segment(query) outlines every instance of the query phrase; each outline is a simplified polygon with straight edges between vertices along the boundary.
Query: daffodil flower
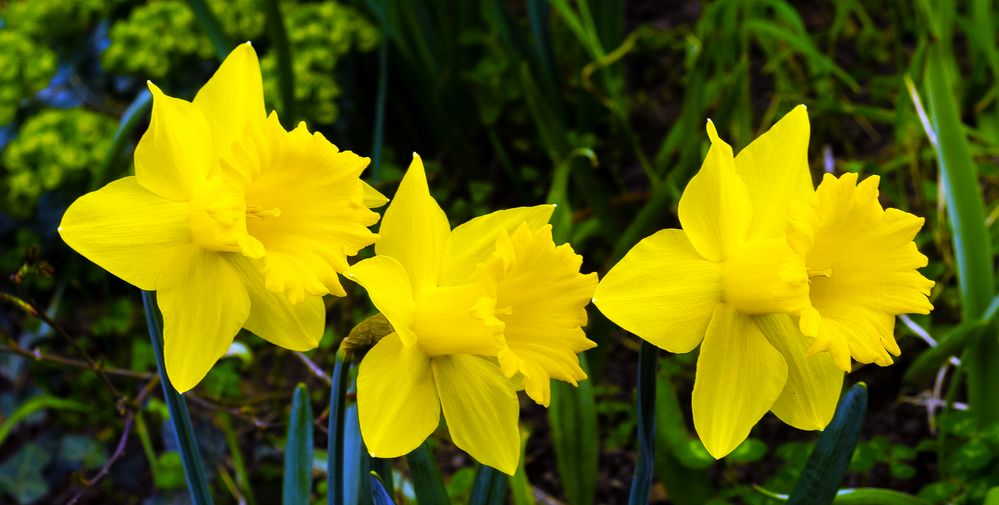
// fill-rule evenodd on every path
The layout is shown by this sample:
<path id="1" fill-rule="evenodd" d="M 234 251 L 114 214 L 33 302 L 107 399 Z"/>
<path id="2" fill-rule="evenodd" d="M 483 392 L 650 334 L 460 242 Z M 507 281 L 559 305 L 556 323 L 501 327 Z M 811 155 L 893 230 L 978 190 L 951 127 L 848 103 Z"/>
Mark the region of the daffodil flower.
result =
<path id="1" fill-rule="evenodd" d="M 851 356 L 859 362 L 887 365 L 899 351 L 892 332 L 897 313 L 926 313 L 932 308 L 926 298 L 933 283 L 915 271 L 928 263 L 912 241 L 924 220 L 896 209 L 884 210 L 878 202 L 877 177 L 870 177 L 858 184 L 856 174 L 826 175 L 818 190 L 813 190 L 807 159 L 809 124 L 805 107 L 800 105 L 736 156 L 708 122 L 711 146 L 702 167 L 681 195 L 678 212 L 682 230 L 667 228 L 641 241 L 600 281 L 593 303 L 619 326 L 672 353 L 687 353 L 700 345 L 692 402 L 695 428 L 707 450 L 717 459 L 728 454 L 747 437 L 751 428 L 769 410 L 790 426 L 806 430 L 822 430 L 832 418 Z"/>
<path id="2" fill-rule="evenodd" d="M 84 256 L 137 288 L 157 292 L 158 305 L 164 316 L 165 368 L 174 387 L 183 393 L 196 385 L 226 350 L 242 327 L 277 345 L 294 350 L 314 349 L 322 336 L 325 318 L 322 294 L 345 295 L 337 275 L 348 267 L 346 259 L 378 238 L 367 228 L 379 219 L 369 208 L 387 201 L 358 178 L 369 159 L 339 150 L 318 133 L 310 134 L 303 123 L 289 133 L 280 124 L 275 114 L 266 117 L 259 63 L 254 49 L 248 42 L 235 49 L 191 102 L 167 96 L 149 82 L 154 104 L 150 125 L 135 149 L 135 176 L 124 177 L 76 200 L 65 212 L 59 231 L 65 242 Z"/>
<path id="3" fill-rule="evenodd" d="M 479 461 L 512 475 L 519 459 L 518 402 L 516 393 L 520 383 L 535 402 L 548 406 L 552 378 L 574 383 L 585 378 L 576 354 L 594 346 L 581 329 L 588 319 L 584 308 L 596 288 L 596 274 L 580 274 L 581 258 L 567 245 L 555 246 L 548 223 L 554 208 L 550 205 L 509 209 L 478 217 L 451 230 L 447 217 L 430 194 L 422 161 L 416 154 L 381 222 L 375 257 L 361 261 L 347 270 L 347 277 L 363 285 L 377 309 L 387 318 L 395 331 L 379 341 L 362 360 L 356 385 L 361 433 L 369 451 L 377 457 L 396 457 L 412 451 L 437 428 L 442 411 L 454 443 Z"/>

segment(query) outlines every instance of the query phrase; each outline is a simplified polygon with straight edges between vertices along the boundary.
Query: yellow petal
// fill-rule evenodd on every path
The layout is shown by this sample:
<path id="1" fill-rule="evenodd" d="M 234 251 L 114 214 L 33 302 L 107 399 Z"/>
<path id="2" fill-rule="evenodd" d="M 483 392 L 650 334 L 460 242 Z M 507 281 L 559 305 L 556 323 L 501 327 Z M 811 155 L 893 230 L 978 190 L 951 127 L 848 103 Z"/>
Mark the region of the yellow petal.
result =
<path id="1" fill-rule="evenodd" d="M 389 458 L 403 456 L 418 447 L 439 425 L 441 407 L 430 366 L 430 359 L 417 347 L 404 347 L 394 333 L 381 339 L 365 356 L 360 365 L 357 381 L 357 398 L 360 429 L 365 444 L 372 457 Z"/>
<path id="2" fill-rule="evenodd" d="M 346 273 L 347 277 L 363 286 L 375 307 L 388 319 L 404 344 L 408 347 L 416 342 L 417 337 L 413 330 L 416 305 L 408 273 L 398 261 L 391 257 L 379 255 L 362 261 L 350 267 Z"/>
<path id="3" fill-rule="evenodd" d="M 198 384 L 218 359 L 226 352 L 234 337 L 249 316 L 250 302 L 247 292 L 236 273 L 225 259 L 218 253 L 206 251 L 195 245 L 181 250 L 165 264 L 158 286 L 157 299 L 164 321 L 164 356 L 167 373 L 173 386 L 180 392 L 185 392 Z"/>
<path id="4" fill-rule="evenodd" d="M 708 452 L 717 459 L 728 454 L 747 438 L 751 429 L 772 406 L 784 388 L 788 377 L 788 367 L 784 359 L 760 331 L 751 318 L 724 304 L 720 304 L 716 308 L 703 343 L 698 360 L 692 399 L 693 418 L 696 431 Z"/>
<path id="5" fill-rule="evenodd" d="M 681 196 L 678 208 L 679 220 L 691 243 L 701 256 L 712 261 L 721 261 L 733 247 L 740 245 L 745 240 L 750 225 L 753 209 L 746 186 L 735 172 L 732 148 L 719 138 L 713 124 L 709 121 L 707 127 L 711 145 L 699 172 L 692 178 Z"/>
<path id="6" fill-rule="evenodd" d="M 189 102 L 168 96 L 150 82 L 148 86 L 153 96 L 153 105 L 150 126 L 137 144 L 134 155 L 136 176 L 139 183 L 148 190 L 164 198 L 177 201 L 187 201 L 196 189 L 210 176 L 214 168 L 215 154 L 209 127 L 202 112 Z"/>
<path id="7" fill-rule="evenodd" d="M 262 271 L 263 261 L 229 254 L 227 258 L 249 293 L 251 311 L 244 327 L 258 336 L 278 346 L 295 351 L 307 351 L 317 347 L 323 335 L 325 324 L 325 306 L 320 296 L 308 296 L 301 303 L 293 304 L 282 294 L 267 289 Z"/>
<path id="8" fill-rule="evenodd" d="M 430 194 L 422 161 L 414 152 L 414 158 L 383 217 L 379 232 L 380 237 L 375 247 L 377 254 L 393 257 L 400 262 L 411 278 L 414 295 L 437 284 L 445 245 L 450 229 L 446 215 Z"/>
<path id="9" fill-rule="evenodd" d="M 259 240 L 266 250 L 264 273 L 268 289 L 285 293 L 294 304 L 309 295 L 320 296 L 329 293 L 339 296 L 346 295 L 337 274 L 348 267 L 347 258 L 375 241 L 378 237 L 367 228 L 377 222 L 379 216 L 364 205 L 364 184 L 358 177 L 370 161 L 351 152 L 341 152 L 320 133 L 310 134 L 303 122 L 291 132 L 285 131 L 274 114 L 266 120 L 263 137 L 247 141 L 240 145 L 250 179 L 246 194 L 247 228 L 249 234 Z M 251 168 L 254 161 L 259 164 L 259 168 Z"/>
<path id="10" fill-rule="evenodd" d="M 587 322 L 586 306 L 592 297 L 597 284 L 597 274 L 580 274 L 582 257 L 576 254 L 569 244 L 554 245 L 550 224 L 531 231 L 527 223 L 522 222 L 512 235 L 503 230 L 497 242 L 495 254 L 481 265 L 483 282 L 489 292 L 495 293 L 495 308 L 492 317 L 502 325 L 504 340 L 497 356 L 502 370 L 508 378 L 521 373 L 526 393 L 536 402 L 547 407 L 550 402 L 550 379 L 555 378 L 575 385 L 587 377 L 579 363 L 577 354 L 597 345 L 586 337 L 582 328 Z"/>
<path id="11" fill-rule="evenodd" d="M 795 321 L 788 315 L 754 316 L 754 321 L 768 340 L 782 355 L 788 365 L 788 375 L 787 384 L 770 410 L 785 423 L 802 430 L 823 430 L 833 417 L 841 392 L 843 381 L 843 373 L 834 363 L 829 353 L 815 353 L 808 357 L 807 353 L 811 339 L 801 334 Z"/>
<path id="12" fill-rule="evenodd" d="M 492 467 L 512 476 L 519 460 L 519 406 L 516 393 L 495 363 L 480 357 L 468 355 L 439 356 L 432 360 L 433 373 L 448 429 L 455 444 L 481 463 Z"/>
<path id="13" fill-rule="evenodd" d="M 529 230 L 536 230 L 548 223 L 554 209 L 555 205 L 539 205 L 532 207 L 522 207 L 502 210 L 474 218 L 452 230 L 445 246 L 445 258 L 440 278 L 441 285 L 455 285 L 471 282 L 477 273 L 477 265 L 488 258 L 495 250 L 497 237 L 503 232 L 511 234 L 522 224 L 526 224 Z"/>
<path id="14" fill-rule="evenodd" d="M 378 208 L 388 203 L 388 199 L 376 189 L 367 183 L 362 181 L 363 187 L 363 199 L 365 207 L 370 208 Z"/>
<path id="15" fill-rule="evenodd" d="M 636 244 L 601 280 L 596 290 L 593 301 L 603 314 L 616 324 L 663 349 L 676 353 L 686 353 L 694 349 L 703 339 L 715 307 L 721 300 L 722 291 L 719 264 L 705 260 L 694 249 L 684 232 L 680 230 L 669 229 L 660 231 Z"/>
<path id="16" fill-rule="evenodd" d="M 125 281 L 144 290 L 155 290 L 157 281 L 164 266 L 178 248 L 191 243 L 186 204 L 163 199 L 139 185 L 135 177 L 126 177 L 111 183 L 99 190 L 82 196 L 70 205 L 63 217 L 59 229 L 60 235 L 67 244 L 82 255 Z"/>
<path id="17" fill-rule="evenodd" d="M 251 44 L 247 42 L 238 46 L 229 54 L 216 72 L 199 91 L 192 103 L 201 110 L 205 117 L 211 130 L 211 137 L 220 156 L 228 155 L 234 142 L 242 138 L 248 123 L 264 121 L 266 112 L 264 104 L 261 72 L 257 56 Z"/>
<path id="18" fill-rule="evenodd" d="M 883 209 L 878 201 L 878 177 L 872 176 L 859 183 L 857 174 L 847 173 L 838 178 L 827 174 L 809 204 L 792 205 L 789 217 L 788 239 L 790 244 L 805 256 L 810 278 L 809 296 L 813 309 L 804 310 L 800 319 L 801 332 L 816 339 L 811 352 L 829 351 L 840 368 L 849 372 L 851 355 L 856 361 L 888 366 L 900 352 L 893 334 L 895 316 L 904 313 L 928 313 L 932 308 L 928 296 L 934 283 L 921 275 L 916 269 L 926 266 L 927 258 L 918 251 L 913 239 L 923 224 L 923 219 L 896 209 Z"/>
<path id="19" fill-rule="evenodd" d="M 735 157 L 735 170 L 746 185 L 752 205 L 752 221 L 748 235 L 749 239 L 763 239 L 783 236 L 787 221 L 787 209 L 789 201 L 809 199 L 814 191 L 808 163 L 808 148 L 810 129 L 806 106 L 799 105 L 781 119 L 765 133 L 753 141 Z"/>

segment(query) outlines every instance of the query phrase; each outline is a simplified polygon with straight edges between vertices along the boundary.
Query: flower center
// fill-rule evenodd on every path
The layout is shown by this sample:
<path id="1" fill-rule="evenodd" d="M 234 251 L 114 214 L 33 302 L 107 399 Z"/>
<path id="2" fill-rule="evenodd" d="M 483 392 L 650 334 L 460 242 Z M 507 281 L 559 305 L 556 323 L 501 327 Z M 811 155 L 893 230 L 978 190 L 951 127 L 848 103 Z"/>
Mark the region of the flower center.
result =
<path id="1" fill-rule="evenodd" d="M 809 276 L 813 273 L 806 270 L 804 259 L 790 248 L 784 238 L 750 242 L 735 250 L 722 264 L 722 281 L 725 302 L 748 314 L 796 313 L 809 307 Z"/>
<path id="2" fill-rule="evenodd" d="M 263 257 L 266 251 L 262 243 L 247 232 L 246 222 L 248 218 L 262 219 L 279 217 L 282 211 L 276 208 L 268 209 L 257 206 L 247 206 L 243 193 L 217 179 L 206 182 L 193 196 L 189 205 L 190 228 L 194 242 L 205 249 L 222 252 L 234 252 L 253 258 Z"/>
<path id="3" fill-rule="evenodd" d="M 481 314 L 493 312 L 493 306 L 482 306 L 491 302 L 492 298 L 484 298 L 479 284 L 469 284 L 464 286 L 442 287 L 422 292 L 416 302 L 417 310 L 414 323 L 414 331 L 418 336 L 418 344 L 428 355 L 435 356 L 457 354 L 495 355 L 498 350 L 502 329 L 491 326 L 483 321 Z"/>

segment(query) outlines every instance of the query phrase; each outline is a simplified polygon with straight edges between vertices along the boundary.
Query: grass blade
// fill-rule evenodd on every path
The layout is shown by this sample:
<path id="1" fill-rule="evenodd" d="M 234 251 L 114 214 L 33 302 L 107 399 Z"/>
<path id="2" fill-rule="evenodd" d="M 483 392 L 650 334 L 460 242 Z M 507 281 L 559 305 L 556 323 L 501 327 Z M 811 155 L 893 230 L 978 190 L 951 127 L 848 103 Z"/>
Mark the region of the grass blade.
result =
<path id="1" fill-rule="evenodd" d="M 65 410 L 71 410 L 84 412 L 91 410 L 91 407 L 82 403 L 49 395 L 39 395 L 31 398 L 20 405 L 0 424 L 0 447 L 15 426 L 22 420 L 38 411 L 46 409 Z"/>
<path id="2" fill-rule="evenodd" d="M 299 384 L 295 389 L 291 407 L 291 413 L 285 450 L 284 467 L 283 494 L 282 504 L 287 505 L 308 505 L 311 499 L 312 477 L 313 441 L 312 420 L 312 409 L 307 390 L 304 384 Z"/>
<path id="3" fill-rule="evenodd" d="M 499 471 L 491 467 L 482 464 L 478 469 L 475 476 L 469 504 L 472 505 L 505 505 L 507 492 L 509 483 L 506 475 Z"/>
<path id="4" fill-rule="evenodd" d="M 433 455 L 427 443 L 426 441 L 416 449 L 406 456 L 415 493 L 418 503 L 449 505 L 450 501 L 439 470 Z"/>
<path id="5" fill-rule="evenodd" d="M 338 354 L 336 358 L 333 374 L 329 408 L 327 459 L 327 476 L 328 480 L 327 503 L 331 505 L 345 505 L 344 470 L 345 423 L 346 384 L 348 380 L 348 367 Z"/>
<path id="6" fill-rule="evenodd" d="M 865 384 L 859 383 L 849 389 L 841 400 L 833 419 L 820 436 L 789 498 L 788 505 L 827 505 L 833 503 L 838 487 L 842 482 L 859 437 L 867 405 L 867 389 Z"/>
<path id="7" fill-rule="evenodd" d="M 281 112 L 284 119 L 284 124 L 294 127 L 298 120 L 295 96 L 295 83 L 291 48 L 288 39 L 283 17 L 278 0 L 265 0 L 265 6 L 269 38 L 277 53 L 277 59 L 279 82 L 279 88 L 283 108 Z"/>
<path id="8" fill-rule="evenodd" d="M 394 501 L 379 477 L 373 472 L 370 476 L 370 481 L 371 495 L 374 505 L 394 505 Z"/>
<path id="9" fill-rule="evenodd" d="M 548 412 L 558 472 L 567 501 L 570 505 L 587 505 L 592 503 L 595 492 L 597 476 L 598 444 L 599 437 L 597 431 L 595 402 L 591 381 L 580 381 L 578 388 L 562 382 L 552 382 L 551 403 Z M 588 372 L 588 367 L 584 356 L 580 356 L 581 366 Z"/>
<path id="10" fill-rule="evenodd" d="M 152 95 L 148 90 L 143 89 L 126 109 L 121 119 L 112 141 L 112 145 L 91 180 L 90 190 L 95 190 L 105 184 L 105 180 L 122 157 L 122 152 L 127 141 L 138 125 L 141 119 L 145 118 L 151 109 Z"/>
<path id="11" fill-rule="evenodd" d="M 214 49 L 219 60 L 224 60 L 232 48 L 234 47 L 229 38 L 223 31 L 217 18 L 204 0 L 186 0 L 190 8 L 211 42 Z"/>
<path id="12" fill-rule="evenodd" d="M 655 413 L 656 373 L 658 362 L 658 349 L 652 344 L 643 340 L 639 352 L 637 400 L 637 431 L 639 447 L 639 452 L 628 500 L 629 505 L 636 505 L 647 504 L 649 500 L 654 470 L 655 440 Z"/>
<path id="13" fill-rule="evenodd" d="M 143 291 L 142 296 L 151 340 L 169 414 L 177 439 L 178 449 L 191 499 L 194 505 L 209 505 L 213 503 L 202 460 L 185 400 L 170 383 L 165 367 L 163 347 L 162 319 L 156 303 L 155 292 Z"/>
<path id="14" fill-rule="evenodd" d="M 971 156 L 951 82 L 945 55 L 941 47 L 937 45 L 929 50 L 925 72 L 926 86 L 931 109 L 931 121 L 937 137 L 936 151 L 942 185 L 945 189 L 947 211 L 952 230 L 952 238 L 957 264 L 957 272 L 962 304 L 963 321 L 972 321 L 982 316 L 989 306 L 995 291 L 991 240 L 986 226 L 983 199 L 977 176 L 977 168 Z M 990 388 L 999 382 L 999 367 L 994 366 L 992 361 L 999 358 L 999 341 L 992 332 L 982 332 L 981 336 L 970 343 L 969 360 L 967 364 L 969 402 L 982 427 L 999 420 L 999 403 Z"/>

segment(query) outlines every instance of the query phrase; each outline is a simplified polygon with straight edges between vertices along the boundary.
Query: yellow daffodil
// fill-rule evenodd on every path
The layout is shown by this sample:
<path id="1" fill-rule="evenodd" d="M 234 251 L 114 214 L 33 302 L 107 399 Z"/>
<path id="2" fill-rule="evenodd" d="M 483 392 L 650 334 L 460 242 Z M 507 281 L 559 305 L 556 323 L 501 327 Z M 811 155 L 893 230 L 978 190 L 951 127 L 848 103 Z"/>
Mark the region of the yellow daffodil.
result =
<path id="1" fill-rule="evenodd" d="M 303 123 L 289 133 L 280 124 L 275 114 L 266 117 L 259 62 L 249 42 L 235 49 L 191 102 L 167 96 L 151 83 L 153 110 L 150 125 L 135 149 L 135 176 L 125 177 L 76 200 L 65 212 L 59 231 L 66 244 L 111 273 L 144 290 L 155 290 L 163 316 L 166 371 L 174 387 L 182 392 L 195 386 L 227 349 L 241 326 L 277 345 L 294 350 L 314 349 L 323 334 L 325 315 L 322 294 L 345 295 L 337 275 L 348 267 L 346 259 L 378 238 L 367 228 L 379 219 L 369 208 L 387 201 L 358 178 L 369 159 L 339 150 L 318 133 L 310 134 Z"/>
<path id="2" fill-rule="evenodd" d="M 823 429 L 832 418 L 851 356 L 859 362 L 886 365 L 899 353 L 893 334 L 895 316 L 904 313 L 926 313 L 932 308 L 926 298 L 933 283 L 915 271 L 928 263 L 912 241 L 924 220 L 896 209 L 884 210 L 878 202 L 877 176 L 858 183 L 856 174 L 826 175 L 817 190 L 813 190 L 807 160 L 809 124 L 805 107 L 800 105 L 736 156 L 708 122 L 711 146 L 702 166 L 682 194 L 678 211 L 682 230 L 665 229 L 639 242 L 600 282 L 593 301 L 604 314 L 625 329 L 672 353 L 686 353 L 701 345 L 692 398 L 694 425 L 707 450 L 717 458 L 725 456 L 747 437 L 751 428 L 769 409 L 788 425 L 807 430 Z"/>
<path id="3" fill-rule="evenodd" d="M 555 246 L 548 223 L 554 208 L 550 205 L 509 209 L 478 217 L 451 230 L 447 217 L 430 194 L 422 162 L 416 154 L 381 222 L 375 257 L 360 262 L 347 270 L 347 277 L 363 285 L 377 309 L 387 318 L 395 331 L 378 342 L 362 360 L 356 385 L 361 433 L 371 454 L 380 457 L 396 457 L 412 451 L 437 428 L 442 411 L 455 444 L 483 463 L 512 475 L 519 459 L 518 403 L 516 391 L 521 382 L 532 400 L 548 406 L 552 378 L 574 383 L 585 378 L 576 354 L 595 345 L 582 332 L 587 319 L 585 308 L 597 284 L 596 274 L 580 274 L 581 258 L 567 245 Z"/>

